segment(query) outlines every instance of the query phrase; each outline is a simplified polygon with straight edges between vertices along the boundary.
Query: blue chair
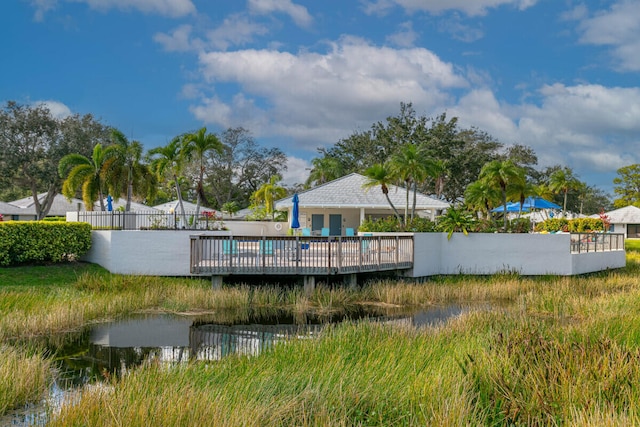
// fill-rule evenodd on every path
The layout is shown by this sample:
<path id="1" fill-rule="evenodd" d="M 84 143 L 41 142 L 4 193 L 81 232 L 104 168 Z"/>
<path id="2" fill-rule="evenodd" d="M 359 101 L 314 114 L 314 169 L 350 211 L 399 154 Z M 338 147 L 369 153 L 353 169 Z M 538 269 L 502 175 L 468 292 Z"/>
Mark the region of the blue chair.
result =
<path id="1" fill-rule="evenodd" d="M 328 228 L 322 228 L 321 231 L 321 236 L 324 237 L 328 237 L 330 234 L 330 229 Z"/>
<path id="2" fill-rule="evenodd" d="M 273 241 L 271 240 L 261 240 L 259 243 L 259 249 L 261 256 L 262 254 L 269 255 L 273 255 Z"/>
<path id="3" fill-rule="evenodd" d="M 309 228 L 302 228 L 302 236 L 311 236 L 311 229 Z"/>
<path id="4" fill-rule="evenodd" d="M 229 256 L 238 255 L 238 251 L 237 242 L 236 240 L 224 240 L 222 241 L 223 245 L 223 253 L 225 256 Z"/>
<path id="5" fill-rule="evenodd" d="M 346 236 L 353 236 L 355 235 L 354 230 L 353 228 L 346 228 Z"/>

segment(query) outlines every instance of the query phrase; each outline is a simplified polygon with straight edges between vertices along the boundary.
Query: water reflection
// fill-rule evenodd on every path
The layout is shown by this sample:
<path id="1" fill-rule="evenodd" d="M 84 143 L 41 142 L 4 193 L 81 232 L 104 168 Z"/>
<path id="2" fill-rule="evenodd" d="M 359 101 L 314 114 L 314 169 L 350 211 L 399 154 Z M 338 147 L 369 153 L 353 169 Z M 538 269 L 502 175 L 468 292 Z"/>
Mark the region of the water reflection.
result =
<path id="1" fill-rule="evenodd" d="M 230 355 L 255 356 L 277 343 L 294 337 L 308 338 L 318 334 L 328 324 L 351 320 L 370 320 L 419 327 L 440 323 L 471 309 L 458 304 L 431 308 L 408 314 L 402 313 L 384 313 L 360 310 L 346 314 L 317 316 L 307 314 L 259 313 L 222 313 L 213 317 L 196 317 L 161 314 L 144 315 L 93 326 L 83 331 L 62 337 L 52 337 L 44 344 L 55 357 L 56 378 L 46 403 L 30 407 L 0 419 L 0 425 L 46 425 L 45 407 L 53 408 L 58 407 L 77 390 L 93 383 L 98 383 L 148 362 L 167 364 L 179 364 L 196 360 L 215 361 Z"/>

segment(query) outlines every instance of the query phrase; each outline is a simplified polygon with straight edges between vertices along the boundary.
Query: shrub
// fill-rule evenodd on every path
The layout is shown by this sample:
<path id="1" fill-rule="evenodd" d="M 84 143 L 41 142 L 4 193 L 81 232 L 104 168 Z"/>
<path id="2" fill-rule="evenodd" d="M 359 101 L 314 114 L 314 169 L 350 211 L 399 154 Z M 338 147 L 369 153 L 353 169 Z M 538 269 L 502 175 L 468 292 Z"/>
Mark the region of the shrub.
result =
<path id="1" fill-rule="evenodd" d="M 604 231 L 605 225 L 600 218 L 579 218 L 570 220 L 563 218 L 552 218 L 536 225 L 535 230 L 539 232 L 542 231 L 552 232 L 565 231 L 577 233 L 578 232 L 595 232 Z"/>
<path id="2" fill-rule="evenodd" d="M 57 221 L 50 222 L 38 221 L 13 221 L 0 223 L 0 266 L 7 266 L 27 263 L 60 262 L 71 260 L 87 252 L 91 245 L 91 226 L 86 223 L 69 223 Z"/>
<path id="3" fill-rule="evenodd" d="M 427 218 L 417 217 L 409 221 L 406 227 L 394 216 L 388 216 L 390 217 L 381 218 L 373 220 L 369 219 L 364 220 L 359 227 L 357 231 L 364 232 L 431 232 L 435 231 L 436 224 Z"/>

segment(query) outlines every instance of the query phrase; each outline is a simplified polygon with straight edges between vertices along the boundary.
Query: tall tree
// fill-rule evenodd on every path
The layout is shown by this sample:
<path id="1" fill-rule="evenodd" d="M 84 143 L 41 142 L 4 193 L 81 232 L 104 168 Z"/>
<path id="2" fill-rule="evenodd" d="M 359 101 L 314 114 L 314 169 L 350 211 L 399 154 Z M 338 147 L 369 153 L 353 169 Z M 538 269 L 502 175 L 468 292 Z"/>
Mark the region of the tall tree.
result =
<path id="1" fill-rule="evenodd" d="M 320 157 L 312 159 L 312 168 L 309 176 L 306 182 L 307 185 L 320 185 L 341 177 L 344 173 L 342 164 L 336 158 L 324 156 L 326 157 Z"/>
<path id="2" fill-rule="evenodd" d="M 397 149 L 392 155 L 389 161 L 389 167 L 393 176 L 404 182 L 406 198 L 405 203 L 405 227 L 409 219 L 409 195 L 413 189 L 413 203 L 410 217 L 413 219 L 415 215 L 417 187 L 417 183 L 421 182 L 427 177 L 427 170 L 431 164 L 416 144 L 404 144 Z"/>
<path id="3" fill-rule="evenodd" d="M 400 214 L 388 195 L 389 191 L 388 185 L 392 182 L 392 175 L 389 169 L 384 164 L 380 163 L 372 166 L 365 170 L 364 175 L 367 179 L 362 188 L 368 189 L 379 186 L 386 199 L 393 211 L 399 223 L 402 223 L 402 219 Z"/>
<path id="4" fill-rule="evenodd" d="M 150 196 L 154 195 L 155 183 L 155 179 L 147 166 L 142 161 L 143 147 L 140 142 L 135 140 L 131 141 L 120 131 L 116 129 L 111 129 L 111 140 L 118 155 L 110 157 L 110 163 L 108 167 L 110 170 L 110 177 L 109 181 L 110 189 L 118 198 L 124 193 L 126 194 L 126 200 L 125 211 L 129 212 L 131 208 L 131 204 L 134 194 L 141 196 L 145 195 Z M 124 192 L 121 186 L 124 185 Z"/>
<path id="5" fill-rule="evenodd" d="M 93 150 L 92 156 L 88 158 L 80 154 L 73 153 L 65 156 L 60 160 L 58 167 L 58 171 L 61 177 L 65 178 L 62 187 L 62 194 L 69 199 L 73 198 L 80 187 L 82 191 L 82 197 L 86 210 L 93 211 L 95 203 L 99 199 L 101 210 L 105 211 L 104 200 L 105 178 L 109 172 L 107 168 L 110 157 L 117 155 L 115 146 L 110 146 L 103 150 L 102 144 L 97 144 Z"/>
<path id="6" fill-rule="evenodd" d="M 278 148 L 271 148 L 261 147 L 256 143 L 248 130 L 238 126 L 238 128 L 230 128 L 220 134 L 219 138 L 223 145 L 222 153 L 210 152 L 207 159 L 207 175 L 205 179 L 207 186 L 207 194 L 212 194 L 214 199 L 212 207 L 220 209 L 227 202 L 234 201 L 242 208 L 249 206 L 251 196 L 264 182 L 268 182 L 272 175 L 281 175 L 286 169 L 287 156 Z"/>
<path id="7" fill-rule="evenodd" d="M 501 200 L 501 193 L 495 186 L 489 185 L 485 180 L 477 180 L 467 186 L 465 193 L 465 203 L 468 207 L 480 212 L 485 215 L 490 219 L 492 219 L 491 210 L 500 204 Z"/>
<path id="8" fill-rule="evenodd" d="M 567 196 L 570 191 L 579 189 L 580 182 L 574 175 L 572 169 L 565 167 L 556 171 L 549 177 L 549 188 L 556 193 L 560 193 L 563 194 L 563 216 L 565 215 L 567 206 Z"/>
<path id="9" fill-rule="evenodd" d="M 177 136 L 170 141 L 167 145 L 151 149 L 148 153 L 151 159 L 151 169 L 156 172 L 158 179 L 161 180 L 165 178 L 167 174 L 171 177 L 175 185 L 177 195 L 183 223 L 185 228 L 188 224 L 183 203 L 182 193 L 180 187 L 180 180 L 184 163 L 184 158 L 182 150 L 183 146 L 182 136 Z"/>
<path id="10" fill-rule="evenodd" d="M 186 159 L 191 159 L 195 158 L 197 165 L 197 171 L 198 175 L 196 185 L 197 202 L 195 216 L 192 226 L 195 227 L 199 216 L 200 207 L 203 201 L 207 203 L 204 187 L 204 179 L 206 168 L 206 157 L 208 153 L 213 152 L 221 155 L 223 151 L 223 147 L 216 135 L 207 132 L 206 126 L 194 133 L 188 134 L 184 137 L 184 145 L 182 149 Z"/>
<path id="11" fill-rule="evenodd" d="M 524 173 L 522 169 L 518 167 L 512 162 L 508 160 L 503 161 L 495 160 L 488 163 L 482 168 L 478 179 L 484 180 L 488 185 L 500 190 L 502 198 L 502 202 L 504 209 L 504 225 L 503 230 L 507 231 L 507 195 L 509 185 L 518 185 L 525 180 Z"/>
<path id="12" fill-rule="evenodd" d="M 23 189 L 33 197 L 37 218 L 42 219 L 47 215 L 56 196 L 61 189 L 62 180 L 58 173 L 58 164 L 61 158 L 68 154 L 77 153 L 90 157 L 94 144 L 102 141 L 104 137 L 104 127 L 90 115 L 81 116 L 73 115 L 60 120 L 53 117 L 45 105 L 29 106 L 20 105 L 10 100 L 0 112 L 0 183 L 9 187 L 15 187 Z M 43 198 L 38 197 L 40 193 L 46 193 Z"/>
<path id="13" fill-rule="evenodd" d="M 633 205 L 640 207 L 640 164 L 634 164 L 622 167 L 617 170 L 617 177 L 614 178 L 613 183 L 615 184 L 614 189 L 614 193 L 619 197 L 614 200 L 614 206 L 617 208 Z"/>

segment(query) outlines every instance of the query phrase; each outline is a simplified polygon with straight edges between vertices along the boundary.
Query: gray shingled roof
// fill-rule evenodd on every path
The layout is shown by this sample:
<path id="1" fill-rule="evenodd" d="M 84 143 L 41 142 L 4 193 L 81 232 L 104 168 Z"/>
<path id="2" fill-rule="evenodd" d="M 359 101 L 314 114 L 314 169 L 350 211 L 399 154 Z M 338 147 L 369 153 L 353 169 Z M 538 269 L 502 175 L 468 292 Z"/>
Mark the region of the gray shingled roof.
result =
<path id="1" fill-rule="evenodd" d="M 622 208 L 607 212 L 606 213 L 611 223 L 620 224 L 640 224 L 640 208 L 633 206 L 627 206 Z"/>
<path id="2" fill-rule="evenodd" d="M 332 181 L 302 192 L 298 193 L 299 201 L 299 207 L 304 208 L 353 208 L 390 209 L 389 204 L 379 186 L 364 190 L 363 185 L 367 182 L 367 178 L 357 173 L 353 173 Z M 417 210 L 432 209 L 445 209 L 449 207 L 448 203 L 417 193 L 416 206 Z M 398 209 L 404 208 L 406 195 L 405 188 L 389 185 L 389 197 Z M 276 201 L 275 209 L 284 210 L 292 207 L 292 196 Z M 410 193 L 410 206 L 413 202 L 413 193 Z"/>
<path id="3" fill-rule="evenodd" d="M 74 212 L 78 210 L 78 203 L 80 203 L 80 211 L 85 211 L 84 204 L 81 200 L 73 198 L 69 202 L 62 194 L 57 194 L 54 199 L 53 203 L 48 213 L 48 216 L 65 216 L 67 211 Z M 32 197 L 31 196 L 11 202 L 8 203 L 23 209 L 20 211 L 24 215 L 36 215 L 35 208 L 35 203 Z M 47 193 L 38 194 L 38 200 L 43 201 Z"/>
<path id="4" fill-rule="evenodd" d="M 35 213 L 30 211 L 26 211 L 26 210 L 12 204 L 4 202 L 0 202 L 0 214 L 5 215 L 35 215 Z"/>

